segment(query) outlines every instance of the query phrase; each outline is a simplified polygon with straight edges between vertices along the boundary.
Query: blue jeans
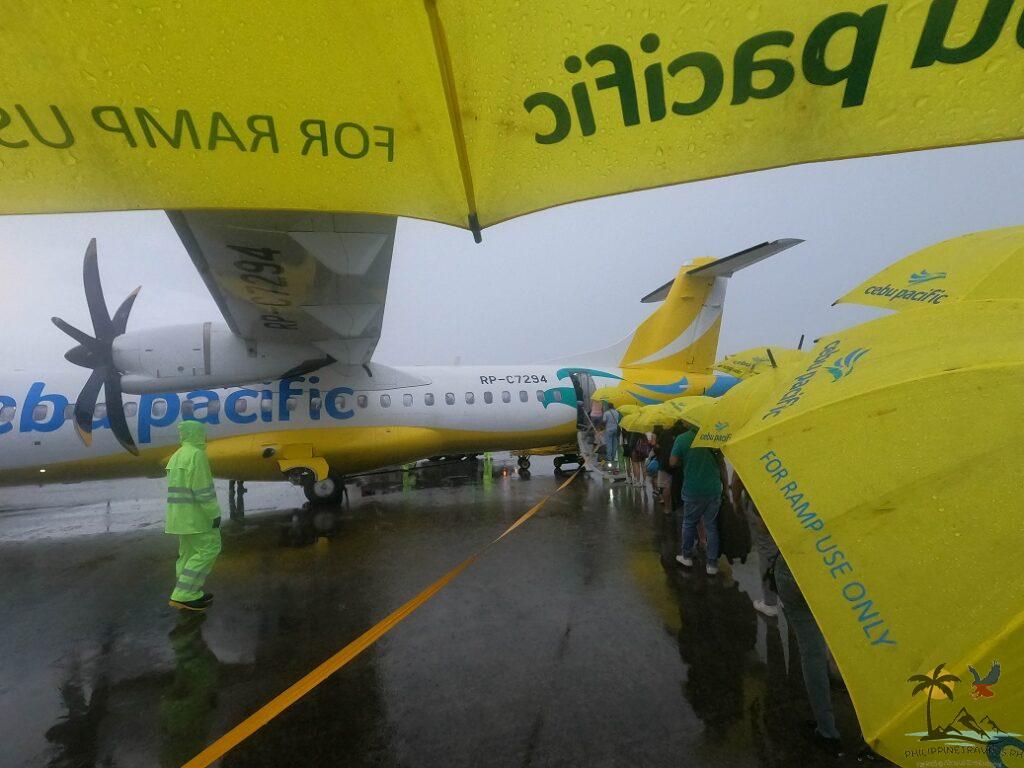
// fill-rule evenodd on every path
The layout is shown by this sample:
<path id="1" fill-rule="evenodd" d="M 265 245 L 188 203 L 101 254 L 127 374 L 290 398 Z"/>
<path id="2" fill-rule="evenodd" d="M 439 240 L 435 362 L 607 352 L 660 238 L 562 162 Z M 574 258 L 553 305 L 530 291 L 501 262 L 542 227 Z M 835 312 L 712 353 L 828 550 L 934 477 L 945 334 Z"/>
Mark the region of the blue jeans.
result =
<path id="1" fill-rule="evenodd" d="M 614 464 L 617 462 L 619 439 L 619 433 L 617 429 L 606 429 L 605 433 L 606 439 L 606 460 Z"/>
<path id="2" fill-rule="evenodd" d="M 840 738 L 835 722 L 831 699 L 827 647 L 823 636 L 785 560 L 780 556 L 776 562 L 775 573 L 779 595 L 786 618 L 796 637 L 800 652 L 801 666 L 806 690 L 819 734 L 832 739 Z"/>
<path id="3" fill-rule="evenodd" d="M 717 521 L 721 503 L 721 496 L 703 497 L 689 497 L 685 493 L 682 495 L 683 505 L 682 538 L 682 555 L 689 557 L 693 552 L 696 538 L 697 524 L 700 519 L 704 520 L 707 539 L 708 553 L 708 563 L 712 564 L 717 562 L 720 552 L 719 534 Z"/>

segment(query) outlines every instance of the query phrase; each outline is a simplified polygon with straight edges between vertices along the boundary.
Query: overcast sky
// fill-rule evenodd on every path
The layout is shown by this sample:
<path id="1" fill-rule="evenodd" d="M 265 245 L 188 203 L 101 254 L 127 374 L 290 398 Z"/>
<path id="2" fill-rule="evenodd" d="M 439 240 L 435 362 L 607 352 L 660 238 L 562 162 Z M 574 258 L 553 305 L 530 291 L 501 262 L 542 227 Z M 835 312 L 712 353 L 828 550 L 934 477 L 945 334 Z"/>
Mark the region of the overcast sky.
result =
<path id="1" fill-rule="evenodd" d="M 1024 223 L 1020 194 L 1024 141 L 810 165 L 749 174 L 573 204 L 527 216 L 484 230 L 484 243 L 477 246 L 467 232 L 438 224 L 400 220 L 382 338 L 375 359 L 389 364 L 533 363 L 608 345 L 625 336 L 652 310 L 638 299 L 673 276 L 683 260 L 703 256 L 720 257 L 765 240 L 796 236 L 808 242 L 737 274 L 729 285 L 720 354 L 762 344 L 794 345 L 802 332 L 810 338 L 874 317 L 879 311 L 851 306 L 829 307 L 833 300 L 885 265 L 928 244 L 972 231 Z M 25 370 L 38 375 L 71 369 L 61 356 L 71 343 L 48 319 L 54 314 L 90 330 L 81 281 L 81 259 L 89 237 L 98 237 L 101 274 L 111 310 L 134 286 L 142 285 L 128 329 L 221 318 L 163 212 L 0 217 L 1 294 L 6 322 L 0 340 L 3 370 Z"/>

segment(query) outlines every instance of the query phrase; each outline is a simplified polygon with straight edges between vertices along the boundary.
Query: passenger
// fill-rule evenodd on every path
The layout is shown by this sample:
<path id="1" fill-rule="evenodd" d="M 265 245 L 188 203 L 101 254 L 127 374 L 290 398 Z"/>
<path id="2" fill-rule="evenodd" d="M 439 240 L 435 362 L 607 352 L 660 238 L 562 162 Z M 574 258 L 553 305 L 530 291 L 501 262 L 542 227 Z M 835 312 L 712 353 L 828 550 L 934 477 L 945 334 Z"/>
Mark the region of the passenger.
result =
<path id="1" fill-rule="evenodd" d="M 673 466 L 683 466 L 683 478 L 681 494 L 683 509 L 681 553 L 675 559 L 685 567 L 692 567 L 698 522 L 703 520 L 707 539 L 707 551 L 706 574 L 715 575 L 718 571 L 717 563 L 720 552 L 720 543 L 718 529 L 718 517 L 726 475 L 724 462 L 719 452 L 709 448 L 693 448 L 692 444 L 697 434 L 696 427 L 686 422 L 687 430 L 675 439 L 669 463 Z"/>
<path id="2" fill-rule="evenodd" d="M 168 487 L 165 532 L 179 536 L 179 555 L 176 565 L 177 580 L 169 602 L 170 606 L 183 610 L 204 611 L 212 601 L 213 595 L 204 591 L 203 587 L 221 550 L 221 537 L 220 530 L 221 514 L 206 453 L 206 433 L 203 424 L 188 419 L 178 425 L 181 446 L 172 456 L 167 465 L 167 481 Z"/>
<path id="3" fill-rule="evenodd" d="M 737 473 L 734 470 L 731 486 L 731 492 L 734 508 L 742 510 L 753 533 L 754 547 L 757 553 L 759 570 L 761 574 L 762 598 L 754 601 L 753 608 L 767 617 L 776 617 L 778 613 L 778 596 L 773 588 L 769 574 L 769 570 L 775 562 L 779 554 L 779 550 L 766 525 Z"/>
<path id="4" fill-rule="evenodd" d="M 776 584 L 786 618 L 796 637 L 800 652 L 800 658 L 805 687 L 815 721 L 815 728 L 811 737 L 827 751 L 836 756 L 842 756 L 842 745 L 835 721 L 831 698 L 829 676 L 828 651 L 824 638 L 784 558 L 780 556 L 776 560 L 774 571 Z"/>
<path id="5" fill-rule="evenodd" d="M 654 455 L 658 462 L 659 467 L 657 476 L 658 496 L 663 502 L 665 514 L 670 513 L 681 503 L 681 468 L 673 468 L 670 464 L 671 453 L 674 441 L 678 434 L 678 424 L 668 428 L 656 427 L 655 436 Z M 679 482 L 674 484 L 674 476 L 679 476 Z"/>
<path id="6" fill-rule="evenodd" d="M 619 416 L 618 412 L 611 403 L 605 401 L 603 418 L 606 450 L 606 460 L 614 467 L 618 468 L 619 448 Z"/>
<path id="7" fill-rule="evenodd" d="M 651 449 L 651 445 L 645 433 L 631 433 L 631 444 L 629 453 L 630 465 L 630 471 L 633 484 L 642 488 L 646 488 L 646 479 L 645 464 L 650 453 Z"/>
<path id="8" fill-rule="evenodd" d="M 683 464 L 672 465 L 672 448 L 676 443 L 676 438 L 687 430 L 681 421 L 677 421 L 669 434 L 669 500 L 670 512 L 677 512 L 683 508 Z"/>

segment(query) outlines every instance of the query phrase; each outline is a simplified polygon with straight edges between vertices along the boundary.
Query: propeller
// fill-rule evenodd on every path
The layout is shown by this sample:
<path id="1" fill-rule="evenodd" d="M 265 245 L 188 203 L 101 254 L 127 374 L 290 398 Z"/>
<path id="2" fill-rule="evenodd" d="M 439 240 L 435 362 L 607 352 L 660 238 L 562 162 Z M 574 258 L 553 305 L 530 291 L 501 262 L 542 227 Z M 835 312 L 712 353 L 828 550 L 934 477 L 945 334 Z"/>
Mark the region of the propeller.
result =
<path id="1" fill-rule="evenodd" d="M 95 338 L 57 317 L 51 318 L 53 323 L 78 344 L 65 354 L 65 359 L 76 365 L 91 369 L 91 373 L 76 401 L 74 412 L 75 430 L 85 445 L 91 445 L 93 420 L 98 396 L 101 388 L 105 391 L 106 413 L 113 434 L 124 449 L 135 455 L 139 452 L 128 426 L 124 410 L 120 373 L 113 362 L 113 340 L 125 332 L 129 314 L 141 286 L 130 293 L 111 318 L 107 308 L 98 271 L 96 238 L 92 238 L 86 250 L 83 267 L 84 289 Z"/>

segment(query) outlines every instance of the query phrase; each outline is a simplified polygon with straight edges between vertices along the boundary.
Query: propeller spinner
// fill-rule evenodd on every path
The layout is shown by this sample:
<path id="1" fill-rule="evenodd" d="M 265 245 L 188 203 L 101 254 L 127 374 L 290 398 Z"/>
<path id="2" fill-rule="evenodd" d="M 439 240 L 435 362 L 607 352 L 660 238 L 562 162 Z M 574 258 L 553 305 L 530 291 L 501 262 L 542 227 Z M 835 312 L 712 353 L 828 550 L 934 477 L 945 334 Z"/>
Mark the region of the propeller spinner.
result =
<path id="1" fill-rule="evenodd" d="M 84 289 L 95 337 L 89 335 L 57 317 L 52 318 L 53 323 L 78 343 L 64 355 L 69 362 L 92 371 L 77 399 L 74 410 L 75 430 L 85 445 L 91 445 L 93 420 L 98 396 L 101 388 L 105 391 L 106 411 L 112 432 L 122 447 L 134 455 L 138 455 L 138 449 L 128 427 L 124 409 L 121 384 L 121 372 L 115 367 L 113 357 L 113 340 L 125 332 L 129 314 L 141 286 L 130 293 L 111 318 L 107 308 L 98 271 L 96 238 L 92 238 L 86 250 L 83 267 Z"/>

